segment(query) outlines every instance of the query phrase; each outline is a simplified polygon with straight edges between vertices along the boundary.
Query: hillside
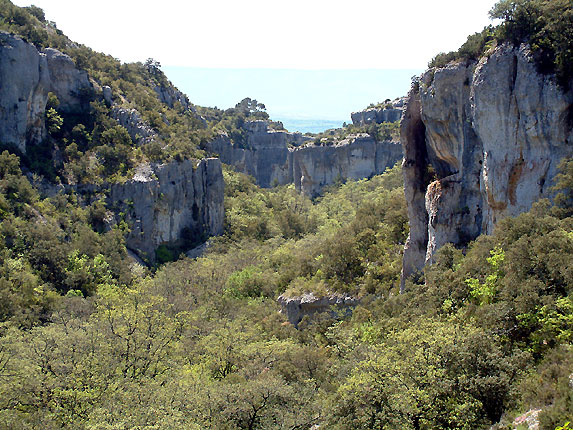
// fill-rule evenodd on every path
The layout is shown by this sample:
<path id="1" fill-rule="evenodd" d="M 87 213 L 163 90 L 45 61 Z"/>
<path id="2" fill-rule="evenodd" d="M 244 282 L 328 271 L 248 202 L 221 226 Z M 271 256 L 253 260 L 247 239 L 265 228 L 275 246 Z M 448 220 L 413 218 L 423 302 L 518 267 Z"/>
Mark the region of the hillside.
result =
<path id="1" fill-rule="evenodd" d="M 406 103 L 374 105 L 356 115 L 356 123 L 315 136 L 293 135 L 269 119 L 261 102 L 247 98 L 226 111 L 195 106 L 167 80 L 155 60 L 127 65 L 71 41 L 35 7 L 21 8 L 0 0 L 0 132 L 4 139 L 0 153 L 0 430 L 7 429 L 292 429 L 508 429 L 566 430 L 573 415 L 573 179 L 570 68 L 568 25 L 573 11 L 570 0 L 502 0 L 491 12 L 503 22 L 469 38 L 460 51 L 436 57 L 428 71 L 414 82 Z M 398 127 L 405 160 L 377 162 L 360 145 L 398 148 Z M 279 169 L 309 151 L 326 154 L 344 154 L 309 158 L 307 172 L 296 181 Z M 345 166 L 363 172 L 363 178 L 330 174 Z M 235 169 L 212 156 L 233 150 Z M 248 177 L 248 163 L 258 150 L 255 175 Z M 285 155 L 277 163 L 262 148 Z M 306 191 L 301 177 L 313 179 Z M 401 110 L 402 123 L 392 122 Z"/>

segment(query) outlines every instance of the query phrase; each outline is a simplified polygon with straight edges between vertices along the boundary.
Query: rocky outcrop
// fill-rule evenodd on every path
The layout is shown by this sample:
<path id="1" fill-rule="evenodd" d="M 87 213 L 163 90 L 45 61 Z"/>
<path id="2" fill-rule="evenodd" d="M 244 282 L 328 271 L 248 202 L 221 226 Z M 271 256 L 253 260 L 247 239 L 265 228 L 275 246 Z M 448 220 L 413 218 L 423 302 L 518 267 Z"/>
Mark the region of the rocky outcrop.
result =
<path id="1" fill-rule="evenodd" d="M 386 168 L 394 165 L 402 156 L 400 145 L 395 142 L 378 142 L 366 134 L 349 136 L 340 142 L 331 146 L 310 144 L 308 139 L 299 133 L 269 130 L 265 121 L 254 121 L 245 125 L 246 142 L 241 146 L 235 143 L 226 135 L 222 135 L 206 145 L 208 150 L 219 155 L 222 161 L 233 166 L 238 170 L 254 177 L 258 185 L 265 187 L 294 183 L 297 190 L 312 196 L 318 195 L 323 187 L 341 180 L 366 178 L 383 172 Z"/>
<path id="2" fill-rule="evenodd" d="M 60 103 L 57 109 L 64 113 L 73 113 L 88 112 L 90 108 L 90 103 L 93 92 L 93 86 L 86 71 L 77 69 L 72 59 L 67 55 L 55 49 L 49 48 L 45 48 L 41 53 L 46 56 L 49 71 L 50 85 L 50 91 L 56 94 Z"/>
<path id="3" fill-rule="evenodd" d="M 56 50 L 48 48 L 40 52 L 32 45 L 9 33 L 0 32 L 0 142 L 16 147 L 25 154 L 27 145 L 40 143 L 46 136 L 45 119 L 45 110 L 49 91 L 55 93 L 60 102 L 59 110 L 69 113 L 83 112 L 89 104 L 89 99 L 93 89 L 86 72 L 77 69 L 70 57 Z"/>
<path id="4" fill-rule="evenodd" d="M 309 145 L 291 150 L 293 181 L 296 189 L 308 195 L 313 196 L 318 195 L 323 187 L 340 181 L 364 179 L 383 172 L 402 158 L 401 146 L 396 142 L 379 142 L 366 134 L 351 135 L 336 144 L 329 146 L 319 146 Z"/>
<path id="5" fill-rule="evenodd" d="M 306 293 L 301 296 L 293 297 L 288 297 L 281 294 L 277 300 L 281 307 L 281 312 L 286 315 L 288 322 L 292 324 L 296 327 L 302 320 L 305 315 L 311 317 L 318 313 L 328 312 L 331 316 L 336 317 L 342 314 L 350 314 L 354 308 L 359 304 L 360 300 L 354 297 L 340 294 L 331 294 L 327 296 L 317 297 L 312 293 Z"/>
<path id="6" fill-rule="evenodd" d="M 406 198 L 410 220 L 410 235 L 404 253 L 403 279 L 430 262 L 435 251 L 448 241 L 461 248 L 482 233 L 489 234 L 500 219 L 527 211 L 538 198 L 551 196 L 551 188 L 559 160 L 573 155 L 573 130 L 571 122 L 573 94 L 564 92 L 555 82 L 554 77 L 538 74 L 527 46 L 516 47 L 502 44 L 476 63 L 458 63 L 426 72 L 410 92 L 401 126 L 401 138 L 404 154 L 403 168 Z"/>
<path id="7" fill-rule="evenodd" d="M 46 134 L 44 117 L 48 91 L 50 87 L 50 78 L 46 56 L 40 54 L 34 46 L 13 35 L 0 31 L 0 143 L 14 145 L 22 152 L 26 152 L 26 142 L 33 144 L 41 142 Z"/>
<path id="8" fill-rule="evenodd" d="M 155 258 L 155 250 L 161 245 L 176 246 L 187 240 L 189 248 L 201 242 L 209 236 L 221 234 L 223 230 L 224 208 L 223 204 L 224 188 L 221 163 L 219 159 L 211 158 L 198 161 L 189 160 L 159 165 L 152 164 L 139 167 L 133 179 L 123 184 L 111 184 L 107 201 L 108 206 L 116 215 L 116 221 L 122 219 L 127 222 L 131 229 L 126 238 L 127 246 L 144 260 L 153 262 Z"/>
<path id="9" fill-rule="evenodd" d="M 371 108 L 361 111 L 351 113 L 351 119 L 354 125 L 362 125 L 374 123 L 391 122 L 396 122 L 400 121 L 404 108 L 404 98 L 400 98 L 389 104 L 391 106 L 380 108 Z"/>
<path id="10" fill-rule="evenodd" d="M 114 106 L 111 110 L 111 115 L 119 124 L 125 128 L 133 141 L 138 145 L 142 145 L 158 139 L 157 134 L 148 123 L 143 120 L 139 112 L 135 109 L 131 109 Z"/>
<path id="11" fill-rule="evenodd" d="M 196 111 L 189 101 L 187 96 L 177 89 L 171 85 L 157 85 L 153 88 L 158 97 L 161 102 L 167 104 L 170 108 L 174 107 L 176 102 L 180 103 L 182 107 L 186 110 L 191 110 L 194 112 Z"/>

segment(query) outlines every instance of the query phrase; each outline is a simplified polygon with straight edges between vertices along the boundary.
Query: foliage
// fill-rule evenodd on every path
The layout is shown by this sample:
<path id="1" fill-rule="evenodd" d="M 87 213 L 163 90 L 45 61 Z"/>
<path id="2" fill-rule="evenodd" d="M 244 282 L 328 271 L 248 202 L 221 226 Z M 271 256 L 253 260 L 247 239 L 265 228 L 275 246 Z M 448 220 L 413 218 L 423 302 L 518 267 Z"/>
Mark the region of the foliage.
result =
<path id="1" fill-rule="evenodd" d="M 559 82 L 565 89 L 569 89 L 573 75 L 573 48 L 571 42 L 573 38 L 573 9 L 570 0 L 499 0 L 490 11 L 490 17 L 502 21 L 497 27 L 487 26 L 482 32 L 471 35 L 458 51 L 437 54 L 429 63 L 429 67 L 443 67 L 449 62 L 459 60 L 478 60 L 494 43 L 510 42 L 516 45 L 523 43 L 529 43 L 535 61 L 541 73 L 555 73 Z"/>
<path id="2" fill-rule="evenodd" d="M 84 114 L 63 113 L 56 98 L 50 96 L 48 108 L 54 125 L 49 141 L 25 155 L 4 150 L 0 157 L 0 428 L 76 429 L 155 428 L 168 429 L 373 429 L 486 429 L 524 410 L 540 407 L 540 429 L 566 428 L 573 413 L 572 356 L 573 225 L 571 217 L 572 163 L 568 159 L 560 165 L 554 205 L 542 200 L 527 213 L 500 221 L 492 235 L 479 238 L 462 252 L 450 245 L 442 247 L 420 281 L 409 281 L 406 293 L 398 294 L 402 252 L 409 230 L 399 165 L 374 178 L 332 186 L 314 201 L 286 186 L 260 190 L 249 177 L 225 168 L 225 231 L 200 258 L 172 261 L 177 250 L 160 246 L 157 257 L 163 264 L 150 271 L 129 261 L 121 229 L 106 226 L 105 196 L 70 191 L 43 198 L 37 188 L 39 172 L 61 176 L 62 182 L 75 183 L 125 179 L 138 163 L 182 158 L 201 153 L 196 147 L 218 133 L 227 133 L 240 144 L 246 121 L 268 118 L 263 104 L 247 98 L 227 111 L 206 108 L 186 109 L 177 101 L 172 108 L 158 99 L 154 86 L 170 86 L 155 60 L 128 65 L 69 42 L 37 9 L 22 9 L 0 0 L 1 28 L 21 34 L 39 46 L 55 46 L 66 51 L 102 85 L 111 86 L 114 97 L 137 109 L 160 137 L 160 142 L 141 144 L 112 118 L 109 106 L 95 97 Z M 278 312 L 277 295 L 297 296 L 311 291 L 320 297 L 337 291 L 361 298 L 351 315 L 327 312 L 304 318 L 296 329 Z M 319 135 L 319 143 L 362 131 L 383 139 L 395 137 L 395 126 L 382 124 L 359 128 L 350 125 L 338 133 Z M 492 39 L 484 33 L 465 46 L 463 55 L 478 55 Z M 63 165 L 39 169 L 57 158 Z"/>

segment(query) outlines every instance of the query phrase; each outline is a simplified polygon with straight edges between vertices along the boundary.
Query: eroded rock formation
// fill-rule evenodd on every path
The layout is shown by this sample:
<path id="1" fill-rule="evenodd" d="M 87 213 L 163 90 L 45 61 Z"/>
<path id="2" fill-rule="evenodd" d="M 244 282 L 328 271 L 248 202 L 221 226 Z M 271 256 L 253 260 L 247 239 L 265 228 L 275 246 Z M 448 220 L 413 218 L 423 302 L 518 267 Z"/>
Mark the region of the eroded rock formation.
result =
<path id="1" fill-rule="evenodd" d="M 302 320 L 306 316 L 311 317 L 316 314 L 326 312 L 335 317 L 342 315 L 350 314 L 355 307 L 359 304 L 360 300 L 351 296 L 339 294 L 331 294 L 327 296 L 318 297 L 311 293 L 306 293 L 301 296 L 289 297 L 281 295 L 277 300 L 281 307 L 281 312 L 285 314 L 288 321 L 296 327 Z"/>
<path id="2" fill-rule="evenodd" d="M 223 199 L 223 181 L 221 164 L 218 159 L 207 159 L 199 161 L 190 160 L 159 165 L 144 165 L 139 167 L 134 178 L 123 184 L 102 185 L 60 186 L 45 184 L 45 192 L 50 193 L 69 189 L 94 195 L 104 192 L 108 194 L 107 203 L 115 222 L 125 221 L 132 227 L 126 238 L 128 247 L 150 263 L 154 261 L 156 248 L 162 244 L 192 246 L 210 236 L 222 233 L 224 212 Z M 24 153 L 29 145 L 41 144 L 47 136 L 45 123 L 46 107 L 49 92 L 53 92 L 60 101 L 58 110 L 64 113 L 86 113 L 89 109 L 89 101 L 95 91 L 87 73 L 76 68 L 70 57 L 50 47 L 40 52 L 34 46 L 11 34 L 0 31 L 0 143 L 14 146 Z M 135 142 L 141 144 L 157 138 L 156 134 L 142 119 L 137 111 L 114 106 L 111 115 L 126 128 Z M 179 91 L 163 89 L 157 93 L 164 103 L 173 104 L 177 101 L 189 107 L 187 99 Z M 106 103 L 112 104 L 111 88 L 107 87 L 104 92 Z"/>
<path id="3" fill-rule="evenodd" d="M 294 183 L 297 190 L 312 196 L 317 195 L 324 186 L 332 184 L 339 180 L 354 179 L 362 179 L 384 172 L 386 168 L 394 165 L 402 156 L 401 147 L 397 142 L 378 142 L 366 134 L 352 135 L 337 143 L 329 146 L 325 145 L 316 146 L 299 133 L 291 133 L 284 131 L 269 130 L 266 121 L 254 121 L 245 125 L 246 143 L 242 146 L 233 143 L 228 136 L 222 135 L 206 145 L 207 149 L 219 155 L 222 161 L 233 166 L 238 170 L 253 176 L 259 186 L 266 187 Z"/>
<path id="4" fill-rule="evenodd" d="M 426 72 L 410 92 L 401 126 L 401 138 L 404 154 L 403 168 L 410 225 L 410 235 L 404 253 L 403 279 L 430 262 L 435 251 L 447 242 L 462 247 L 482 233 L 489 234 L 500 219 L 527 211 L 538 198 L 550 196 L 557 166 L 561 159 L 573 155 L 573 131 L 571 121 L 573 94 L 562 90 L 556 83 L 554 77 L 538 74 L 526 45 L 519 47 L 501 45 L 477 62 L 451 64 L 443 68 Z"/>
<path id="5" fill-rule="evenodd" d="M 396 122 L 400 121 L 404 108 L 405 98 L 399 98 L 390 103 L 388 107 L 374 108 L 366 109 L 362 111 L 354 112 L 351 115 L 351 119 L 354 125 L 361 125 L 373 123 L 392 122 Z"/>
<path id="6" fill-rule="evenodd" d="M 221 234 L 223 230 L 224 208 L 223 204 L 224 188 L 221 163 L 219 159 L 210 158 L 198 161 L 190 160 L 159 165 L 145 165 L 139 167 L 133 179 L 123 184 L 115 184 L 111 186 L 107 203 L 118 219 L 123 217 L 132 228 L 126 238 L 127 246 L 147 261 L 154 261 L 156 248 L 163 244 L 176 245 L 183 240 L 190 240 L 196 244 L 209 236 Z"/>
<path id="7" fill-rule="evenodd" d="M 89 107 L 89 96 L 93 88 L 86 72 L 77 69 L 70 57 L 54 49 L 48 48 L 40 52 L 34 46 L 11 34 L 0 31 L 0 143 L 13 145 L 25 154 L 27 145 L 40 143 L 46 136 L 45 119 L 45 110 L 49 91 L 53 92 L 60 101 L 60 109 L 64 112 L 82 112 Z"/>

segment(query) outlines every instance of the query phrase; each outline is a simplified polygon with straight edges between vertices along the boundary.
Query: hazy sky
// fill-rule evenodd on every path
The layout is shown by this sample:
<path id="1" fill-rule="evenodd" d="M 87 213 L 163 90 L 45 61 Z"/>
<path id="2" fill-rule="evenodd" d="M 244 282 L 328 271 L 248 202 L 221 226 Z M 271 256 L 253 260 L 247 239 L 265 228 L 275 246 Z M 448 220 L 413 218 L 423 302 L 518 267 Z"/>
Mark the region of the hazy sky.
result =
<path id="1" fill-rule="evenodd" d="M 292 130 L 313 131 L 316 124 L 304 125 L 292 123 L 292 119 L 350 121 L 350 113 L 385 99 L 406 95 L 412 75 L 422 73 L 431 58 L 439 52 L 455 50 L 471 35 L 489 24 L 488 13 L 497 0 L 356 0 L 343 2 L 335 0 L 96 0 L 13 0 L 19 7 L 34 4 L 44 9 L 47 19 L 52 20 L 71 39 L 126 62 L 143 61 L 150 57 L 160 62 L 169 79 L 197 105 L 229 108 L 247 96 L 264 102 L 271 117 L 287 123 Z"/>
<path id="2" fill-rule="evenodd" d="M 151 56 L 163 65 L 222 68 L 366 69 L 381 68 L 414 69 L 423 68 L 437 52 L 457 49 L 469 34 L 480 30 L 490 23 L 487 14 L 496 0 L 356 0 L 350 1 L 322 0 L 126 0 L 14 0 L 19 7 L 34 4 L 44 9 L 48 19 L 55 21 L 60 29 L 72 39 L 125 61 L 142 61 Z"/>

